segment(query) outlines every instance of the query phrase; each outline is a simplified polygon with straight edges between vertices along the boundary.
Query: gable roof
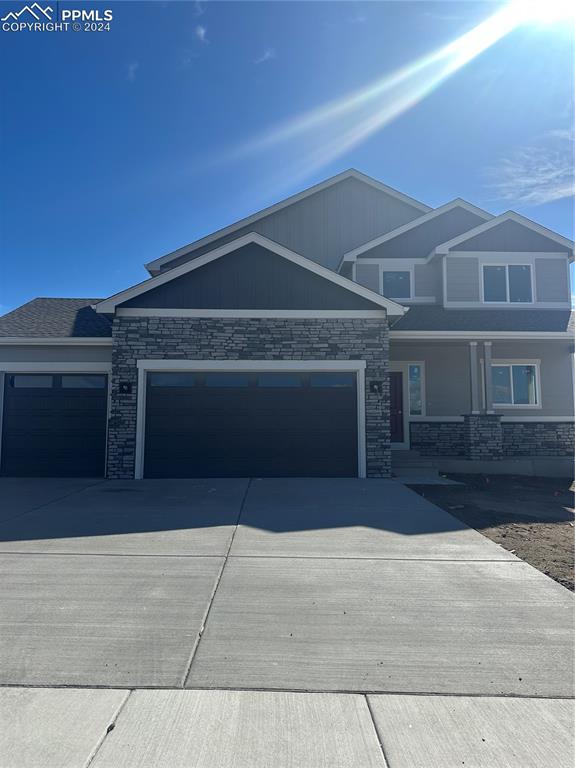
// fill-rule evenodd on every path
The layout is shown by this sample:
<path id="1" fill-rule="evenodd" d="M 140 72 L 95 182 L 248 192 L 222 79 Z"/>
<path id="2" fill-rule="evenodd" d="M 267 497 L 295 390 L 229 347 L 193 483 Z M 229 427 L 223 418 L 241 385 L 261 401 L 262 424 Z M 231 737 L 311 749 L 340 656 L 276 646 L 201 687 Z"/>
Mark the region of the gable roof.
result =
<path id="1" fill-rule="evenodd" d="M 96 313 L 114 313 L 117 306 L 129 300 L 201 267 L 250 243 L 255 243 L 305 269 L 369 301 L 375 305 L 386 309 L 390 315 L 402 315 L 407 311 L 405 307 L 370 290 L 310 260 L 257 233 L 249 233 L 181 265 L 158 275 L 102 301 L 95 306 Z"/>
<path id="2" fill-rule="evenodd" d="M 399 200 L 424 213 L 430 211 L 430 207 L 354 169 L 350 169 L 310 187 L 262 210 L 187 245 L 145 264 L 146 269 L 152 274 L 157 274 L 160 269 L 172 261 L 188 254 L 212 242 L 235 232 L 302 200 L 350 178 L 360 181 L 386 194 Z"/>
<path id="3" fill-rule="evenodd" d="M 57 339 L 76 338 L 104 338 L 111 337 L 111 323 L 105 316 L 99 315 L 92 309 L 92 305 L 101 299 L 71 298 L 37 298 L 0 317 L 0 340 L 8 338 L 36 338 L 40 339 L 51 338 Z"/>
<path id="4" fill-rule="evenodd" d="M 477 236 L 494 228 L 507 221 L 512 221 L 552 241 L 557 243 L 570 251 L 570 259 L 573 260 L 573 254 L 574 242 L 552 231 L 513 211 L 508 211 L 448 241 L 437 246 L 435 250 L 437 254 L 444 255 L 461 244 Z"/>
<path id="5" fill-rule="evenodd" d="M 404 234 L 457 208 L 461 208 L 480 217 L 486 221 L 494 218 L 493 215 L 484 210 L 469 203 L 461 198 L 457 198 L 411 221 L 352 250 L 344 254 L 343 261 L 353 261 L 362 254 L 378 246 Z"/>

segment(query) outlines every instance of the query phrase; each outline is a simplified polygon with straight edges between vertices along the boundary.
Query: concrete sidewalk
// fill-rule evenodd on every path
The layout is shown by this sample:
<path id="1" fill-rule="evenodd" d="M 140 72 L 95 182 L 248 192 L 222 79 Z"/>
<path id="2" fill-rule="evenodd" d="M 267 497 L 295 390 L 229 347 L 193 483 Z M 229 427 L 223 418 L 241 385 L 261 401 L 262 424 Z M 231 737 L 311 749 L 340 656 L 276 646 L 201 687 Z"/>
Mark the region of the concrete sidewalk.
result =
<path id="1" fill-rule="evenodd" d="M 567 590 L 397 482 L 381 480 L 239 480 L 107 482 L 0 480 L 3 520 L 0 533 L 0 682 L 0 693 L 0 768 L 85 766 L 251 767 L 428 766 L 571 766 L 574 676 L 572 657 L 573 599 Z"/>

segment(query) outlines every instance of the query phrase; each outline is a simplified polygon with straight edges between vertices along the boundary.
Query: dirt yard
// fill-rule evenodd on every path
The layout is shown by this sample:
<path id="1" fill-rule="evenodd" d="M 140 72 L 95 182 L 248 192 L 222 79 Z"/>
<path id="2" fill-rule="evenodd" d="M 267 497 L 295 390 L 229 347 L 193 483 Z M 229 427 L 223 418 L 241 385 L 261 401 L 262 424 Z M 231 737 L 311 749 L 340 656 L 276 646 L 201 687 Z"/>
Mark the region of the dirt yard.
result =
<path id="1" fill-rule="evenodd" d="M 569 589 L 575 591 L 575 525 L 574 498 L 575 485 L 568 480 L 516 476 L 448 475 L 449 478 L 465 484 L 461 486 L 410 486 L 418 493 L 488 537 Z"/>

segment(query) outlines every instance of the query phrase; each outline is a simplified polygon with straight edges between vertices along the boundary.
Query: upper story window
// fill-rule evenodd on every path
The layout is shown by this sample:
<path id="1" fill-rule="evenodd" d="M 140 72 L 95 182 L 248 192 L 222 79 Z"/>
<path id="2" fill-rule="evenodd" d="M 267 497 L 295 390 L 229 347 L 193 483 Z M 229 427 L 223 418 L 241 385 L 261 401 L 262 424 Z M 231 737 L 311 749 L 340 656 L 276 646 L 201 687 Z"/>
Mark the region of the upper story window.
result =
<path id="1" fill-rule="evenodd" d="M 520 303 L 529 303 L 533 302 L 531 265 L 483 265 L 483 302 Z"/>
<path id="2" fill-rule="evenodd" d="M 411 299 L 411 272 L 407 270 L 403 271 L 386 271 L 384 270 L 382 274 L 382 293 L 385 297 L 395 299 Z"/>

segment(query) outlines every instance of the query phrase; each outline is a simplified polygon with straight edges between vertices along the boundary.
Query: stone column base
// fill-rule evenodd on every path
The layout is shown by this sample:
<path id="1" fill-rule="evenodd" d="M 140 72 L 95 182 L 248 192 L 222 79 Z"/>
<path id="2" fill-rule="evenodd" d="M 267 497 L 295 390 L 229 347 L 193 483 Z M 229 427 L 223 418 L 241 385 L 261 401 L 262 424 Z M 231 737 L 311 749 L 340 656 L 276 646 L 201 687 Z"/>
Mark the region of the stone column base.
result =
<path id="1" fill-rule="evenodd" d="M 472 460 L 502 460 L 503 435 L 500 415 L 492 414 L 470 414 L 464 416 L 464 441 L 466 458 Z"/>

